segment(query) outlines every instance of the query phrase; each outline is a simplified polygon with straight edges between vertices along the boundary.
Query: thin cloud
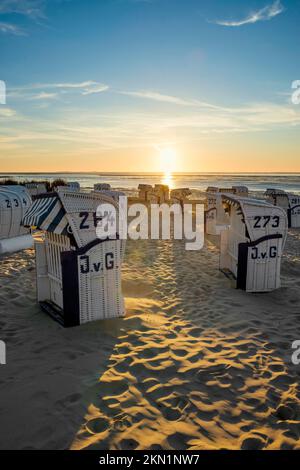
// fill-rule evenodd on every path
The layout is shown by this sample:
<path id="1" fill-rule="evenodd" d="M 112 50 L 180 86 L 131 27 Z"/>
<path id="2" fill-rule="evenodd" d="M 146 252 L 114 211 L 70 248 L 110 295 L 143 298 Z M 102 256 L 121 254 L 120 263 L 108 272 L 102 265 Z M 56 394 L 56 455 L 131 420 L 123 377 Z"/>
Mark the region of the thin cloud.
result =
<path id="1" fill-rule="evenodd" d="M 22 119 L 12 115 L 11 119 L 17 121 L 14 127 L 9 122 L 5 128 L 6 116 L 2 130 L 2 138 L 7 139 L 4 145 L 22 145 L 33 151 L 37 148 L 39 152 L 53 152 L 52 144 L 59 150 L 61 141 L 67 144 L 66 152 L 78 152 L 95 151 L 95 155 L 101 149 L 106 149 L 152 146 L 154 142 L 170 141 L 175 138 L 183 142 L 197 141 L 218 134 L 261 132 L 300 125 L 300 112 L 296 107 L 277 105 L 273 103 L 251 103 L 238 108 L 232 108 L 230 112 L 222 112 L 216 109 L 198 111 L 194 109 L 184 113 L 164 112 L 147 113 L 135 112 L 121 112 L 101 114 L 95 110 L 74 108 L 66 110 L 56 119 L 32 116 Z"/>
<path id="2" fill-rule="evenodd" d="M 28 90 L 52 88 L 83 88 L 98 84 L 98 82 L 93 81 L 89 80 L 89 81 L 80 82 L 76 82 L 72 83 L 73 82 L 51 83 L 36 83 L 13 88 L 15 90 Z"/>
<path id="3" fill-rule="evenodd" d="M 52 93 L 42 92 L 28 98 L 28 99 L 33 100 L 38 100 L 36 101 L 43 100 L 55 99 L 59 96 L 58 95 L 57 93 Z"/>
<path id="4" fill-rule="evenodd" d="M 82 82 L 73 82 L 49 83 L 39 83 L 27 85 L 20 87 L 11 87 L 8 93 L 8 96 L 18 99 L 39 100 L 58 99 L 61 94 L 72 93 L 79 93 L 84 96 L 103 92 L 108 90 L 110 86 L 99 82 L 90 80 Z"/>
<path id="5" fill-rule="evenodd" d="M 86 81 L 77 83 L 69 83 L 71 82 L 64 83 L 40 84 L 36 84 L 31 86 L 32 89 L 37 89 L 41 88 L 69 90 L 80 90 L 82 95 L 86 95 L 103 92 L 108 90 L 109 86 L 105 84 L 99 82 L 88 80 L 90 81 Z"/>
<path id="6" fill-rule="evenodd" d="M 180 105 L 189 106 L 193 105 L 193 103 L 189 101 L 180 98 L 151 91 L 121 91 L 118 93 L 125 95 L 139 98 L 152 100 L 162 102 L 170 103 Z"/>
<path id="7" fill-rule="evenodd" d="M 19 36 L 23 36 L 27 34 L 22 29 L 17 26 L 13 24 L 4 22 L 0 22 L 0 32 L 4 34 L 11 34 Z"/>
<path id="8" fill-rule="evenodd" d="M 43 0 L 1 0 L 0 5 L 0 15 L 7 15 L 11 14 L 16 15 L 21 15 L 26 17 L 37 22 L 43 19 L 45 19 L 45 15 L 44 11 L 46 2 Z M 5 34 L 9 34 L 21 36 L 28 35 L 25 31 L 15 24 L 4 22 L 0 22 L 0 33 Z"/>
<path id="9" fill-rule="evenodd" d="M 268 5 L 261 9 L 255 12 L 250 13 L 248 16 L 240 20 L 221 20 L 209 21 L 212 23 L 223 26 L 232 27 L 239 27 L 248 24 L 254 24 L 260 21 L 268 21 L 282 13 L 285 9 L 280 0 L 275 0 L 272 5 Z"/>
<path id="10" fill-rule="evenodd" d="M 16 111 L 10 108 L 4 108 L 0 107 L 0 117 L 9 118 L 16 116 Z"/>
<path id="11" fill-rule="evenodd" d="M 133 97 L 150 100 L 159 102 L 163 102 L 181 106 L 196 107 L 203 107 L 215 109 L 222 109 L 217 106 L 204 102 L 196 100 L 188 100 L 178 97 L 170 95 L 163 94 L 158 92 L 143 90 L 145 91 L 118 91 L 117 93 Z"/>
<path id="12" fill-rule="evenodd" d="M 18 14 L 32 18 L 44 18 L 45 16 L 44 14 L 45 0 L 2 0 L 0 4 L 0 14 L 9 14 L 11 13 Z"/>
<path id="13" fill-rule="evenodd" d="M 89 88 L 83 90 L 82 95 L 88 95 L 92 94 L 101 93 L 108 90 L 110 86 L 102 84 Z"/>
<path id="14" fill-rule="evenodd" d="M 38 85 L 40 84 L 33 85 L 34 88 L 39 88 L 43 87 L 50 88 L 75 88 L 82 88 L 89 89 L 89 87 L 93 86 L 98 84 L 98 82 L 92 81 L 84 81 L 86 82 L 82 82 L 70 83 L 71 82 L 63 83 L 57 83 L 42 85 Z"/>

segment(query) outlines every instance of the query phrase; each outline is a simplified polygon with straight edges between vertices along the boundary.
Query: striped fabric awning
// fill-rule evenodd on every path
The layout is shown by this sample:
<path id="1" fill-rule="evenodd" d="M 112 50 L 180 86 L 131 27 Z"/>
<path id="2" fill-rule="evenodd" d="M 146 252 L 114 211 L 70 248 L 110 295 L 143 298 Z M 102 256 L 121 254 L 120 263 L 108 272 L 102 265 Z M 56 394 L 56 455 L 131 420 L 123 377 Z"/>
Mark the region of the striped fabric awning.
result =
<path id="1" fill-rule="evenodd" d="M 46 196 L 44 195 L 36 198 L 32 205 L 25 214 L 23 221 L 23 225 L 26 227 L 36 227 L 39 229 L 51 232 L 58 234 L 67 235 L 68 221 L 66 216 L 66 212 L 59 198 L 56 194 L 50 194 Z"/>

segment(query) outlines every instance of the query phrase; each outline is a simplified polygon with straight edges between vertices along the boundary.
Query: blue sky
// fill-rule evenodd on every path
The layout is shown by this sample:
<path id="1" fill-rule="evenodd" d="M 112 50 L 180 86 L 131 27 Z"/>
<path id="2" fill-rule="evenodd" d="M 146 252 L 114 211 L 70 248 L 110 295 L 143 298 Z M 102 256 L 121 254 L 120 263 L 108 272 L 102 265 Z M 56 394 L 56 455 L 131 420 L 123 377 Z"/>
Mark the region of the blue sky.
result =
<path id="1" fill-rule="evenodd" d="M 6 171 L 75 170 L 94 171 L 159 170 L 164 148 L 172 150 L 174 159 L 171 169 L 193 171 L 267 171 L 300 171 L 299 146 L 300 107 L 291 103 L 291 83 L 300 78 L 299 55 L 300 0 L 265 1 L 209 0 L 0 0 L 0 46 L 1 58 L 0 79 L 5 81 L 7 88 L 6 105 L 0 105 L 0 165 Z"/>

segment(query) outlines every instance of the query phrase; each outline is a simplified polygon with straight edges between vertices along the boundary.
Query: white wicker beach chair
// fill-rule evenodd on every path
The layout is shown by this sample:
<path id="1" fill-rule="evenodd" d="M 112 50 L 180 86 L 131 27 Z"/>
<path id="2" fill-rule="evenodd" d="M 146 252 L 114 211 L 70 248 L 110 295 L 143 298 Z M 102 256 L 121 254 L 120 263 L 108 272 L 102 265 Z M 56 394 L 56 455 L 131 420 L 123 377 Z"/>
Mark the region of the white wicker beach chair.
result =
<path id="1" fill-rule="evenodd" d="M 111 185 L 107 183 L 96 183 L 98 184 L 94 184 L 94 190 L 97 191 L 107 191 L 111 190 Z"/>
<path id="2" fill-rule="evenodd" d="M 69 182 L 67 183 L 67 187 L 73 191 L 80 191 L 80 183 L 75 181 L 73 182 Z"/>
<path id="3" fill-rule="evenodd" d="M 67 184 L 65 185 L 57 186 L 53 189 L 56 191 L 67 190 L 73 191 L 71 192 L 80 191 L 80 183 L 78 182 L 67 182 Z"/>
<path id="4" fill-rule="evenodd" d="M 94 191 L 98 193 L 101 193 L 107 196 L 113 198 L 117 203 L 119 200 L 120 196 L 126 197 L 124 196 L 126 196 L 124 192 L 111 189 L 111 186 L 108 184 L 95 184 L 94 187 Z"/>
<path id="5" fill-rule="evenodd" d="M 157 198 L 153 191 L 154 191 L 152 186 L 147 184 L 139 184 L 138 188 L 139 194 L 138 196 L 140 200 L 144 201 L 146 202 L 151 200 L 149 199 L 153 197 L 155 198 L 155 202 L 157 202 L 156 200 Z"/>
<path id="6" fill-rule="evenodd" d="M 96 228 L 98 221 L 96 213 L 97 209 L 100 204 L 108 203 L 114 206 L 118 218 L 118 204 L 116 200 L 102 192 L 93 191 L 92 193 L 72 191 L 67 188 L 60 190 L 56 193 L 38 196 L 34 202 L 32 208 L 26 213 L 23 222 L 26 227 L 34 225 L 44 231 L 44 238 L 35 242 L 37 270 L 37 296 L 42 308 L 66 327 L 78 325 L 95 320 L 120 317 L 125 314 L 121 285 L 121 269 L 125 240 L 120 240 L 117 232 L 114 239 L 98 239 L 96 235 Z"/>
<path id="7" fill-rule="evenodd" d="M 24 228 L 22 225 L 22 220 L 26 210 L 31 206 L 31 198 L 26 188 L 18 185 L 4 186 L 0 186 L 0 254 L 17 251 L 23 249 L 30 248 L 33 244 L 33 239 L 28 228 Z"/>
<path id="8" fill-rule="evenodd" d="M 209 235 L 221 235 L 222 230 L 226 229 L 229 223 L 229 217 L 224 208 L 222 202 L 222 193 L 216 192 L 207 193 L 206 203 L 205 218 L 205 233 Z"/>
<path id="9" fill-rule="evenodd" d="M 192 193 L 189 188 L 178 188 L 170 191 L 170 197 L 171 203 L 178 203 L 183 204 Z"/>
<path id="10" fill-rule="evenodd" d="M 157 197 L 159 205 L 160 204 L 164 203 L 169 201 L 170 193 L 169 187 L 168 185 L 160 184 L 155 184 L 154 189 L 154 193 Z"/>
<path id="11" fill-rule="evenodd" d="M 249 192 L 248 187 L 244 186 L 232 186 L 233 194 L 234 194 L 239 197 L 247 197 L 249 196 Z"/>
<path id="12" fill-rule="evenodd" d="M 288 224 L 289 228 L 300 228 L 300 196 L 290 193 L 288 193 L 282 190 L 274 189 L 267 189 L 265 195 L 268 201 L 276 206 L 282 207 L 286 211 L 288 219 Z"/>
<path id="13" fill-rule="evenodd" d="M 46 187 L 44 183 L 26 183 L 25 186 L 29 193 L 31 197 L 40 194 L 46 193 L 47 191 Z"/>
<path id="14" fill-rule="evenodd" d="M 264 292 L 271 291 L 280 287 L 280 273 L 282 252 L 286 241 L 288 224 L 286 213 L 282 208 L 274 206 L 264 201 L 227 195 L 222 195 L 223 204 L 227 205 L 229 212 L 229 227 L 221 232 L 221 244 L 220 269 L 226 272 L 231 272 L 236 280 L 236 287 L 250 292 Z"/>

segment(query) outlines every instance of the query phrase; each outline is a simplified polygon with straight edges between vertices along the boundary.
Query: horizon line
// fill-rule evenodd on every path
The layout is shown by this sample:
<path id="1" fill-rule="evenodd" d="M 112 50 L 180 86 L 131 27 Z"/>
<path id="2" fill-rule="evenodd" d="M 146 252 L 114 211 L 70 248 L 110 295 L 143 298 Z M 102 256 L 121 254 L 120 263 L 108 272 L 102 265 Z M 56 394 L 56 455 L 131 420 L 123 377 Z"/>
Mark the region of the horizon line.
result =
<path id="1" fill-rule="evenodd" d="M 0 173 L 0 178 L 3 178 L 7 175 L 16 175 L 20 174 L 25 175 L 43 174 L 44 175 L 48 174 L 49 175 L 68 174 L 73 175 L 80 174 L 103 175 L 165 175 L 165 172 L 161 171 L 157 172 L 141 171 L 125 172 L 105 171 L 107 172 L 95 171 L 31 171 L 9 171 Z M 296 175 L 300 175 L 300 171 L 267 171 L 251 172 L 235 171 L 229 172 L 207 171 L 184 171 L 180 172 L 176 171 L 177 172 L 171 172 L 171 175 L 189 175 L 198 174 L 209 175 L 207 174 L 216 175 L 235 175 L 233 174 L 242 175 L 277 175 L 289 175 L 293 174 Z"/>

